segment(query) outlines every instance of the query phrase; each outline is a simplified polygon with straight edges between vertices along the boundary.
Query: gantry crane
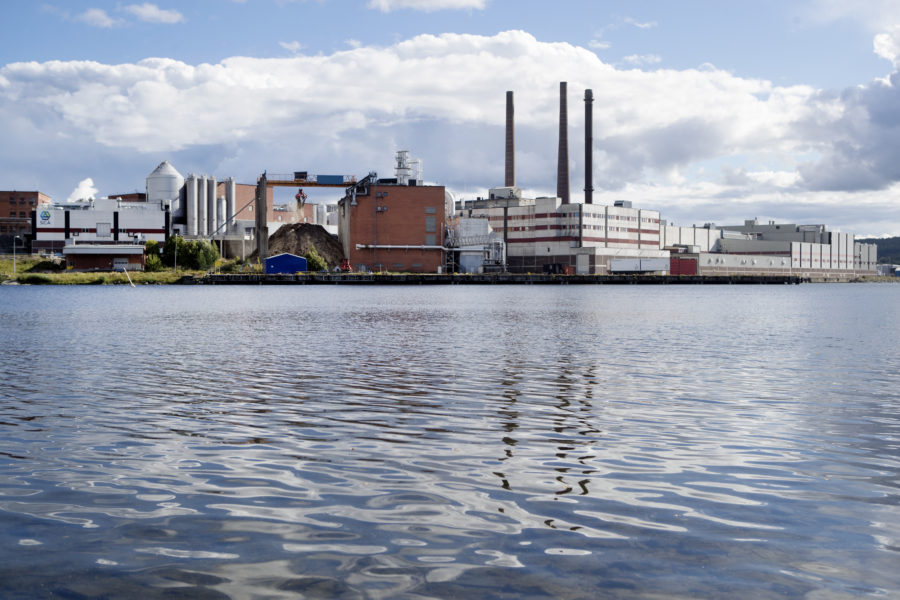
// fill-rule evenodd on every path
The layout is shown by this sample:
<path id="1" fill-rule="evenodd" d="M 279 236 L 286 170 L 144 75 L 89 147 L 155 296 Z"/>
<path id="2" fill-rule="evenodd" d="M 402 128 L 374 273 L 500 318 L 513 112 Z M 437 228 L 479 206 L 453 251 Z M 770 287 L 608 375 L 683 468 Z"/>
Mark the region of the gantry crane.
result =
<path id="1" fill-rule="evenodd" d="M 299 191 L 295 195 L 298 206 L 302 206 L 306 198 L 303 188 L 320 187 L 345 188 L 356 185 L 356 176 L 336 175 L 311 175 L 305 171 L 296 171 L 292 174 L 268 174 L 264 171 L 258 179 L 256 191 L 256 221 L 258 258 L 262 260 L 268 256 L 268 237 L 267 216 L 268 210 L 267 193 L 268 187 L 298 187 Z"/>

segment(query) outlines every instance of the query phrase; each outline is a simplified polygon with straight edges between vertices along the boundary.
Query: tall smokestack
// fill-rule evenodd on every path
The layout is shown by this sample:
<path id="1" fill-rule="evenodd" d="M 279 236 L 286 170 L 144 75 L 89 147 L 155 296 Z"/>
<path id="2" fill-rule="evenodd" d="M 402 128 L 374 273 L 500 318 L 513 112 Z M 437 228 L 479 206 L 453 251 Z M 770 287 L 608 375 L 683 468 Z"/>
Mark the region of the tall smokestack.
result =
<path id="1" fill-rule="evenodd" d="M 514 123 L 514 114 L 513 91 L 506 91 L 506 135 L 505 158 L 505 187 L 515 187 L 515 146 Z"/>
<path id="2" fill-rule="evenodd" d="M 558 163 L 557 186 L 557 197 L 561 198 L 563 204 L 567 204 L 570 202 L 569 191 L 569 170 L 567 129 L 568 125 L 567 120 L 567 82 L 560 82 L 559 138 Z"/>
<path id="3" fill-rule="evenodd" d="M 592 194 L 593 190 L 592 179 L 592 146 L 593 140 L 592 131 L 593 127 L 592 120 L 592 111 L 593 95 L 591 89 L 586 89 L 584 97 L 585 107 L 585 160 L 584 164 L 585 174 L 585 204 L 592 204 Z"/>

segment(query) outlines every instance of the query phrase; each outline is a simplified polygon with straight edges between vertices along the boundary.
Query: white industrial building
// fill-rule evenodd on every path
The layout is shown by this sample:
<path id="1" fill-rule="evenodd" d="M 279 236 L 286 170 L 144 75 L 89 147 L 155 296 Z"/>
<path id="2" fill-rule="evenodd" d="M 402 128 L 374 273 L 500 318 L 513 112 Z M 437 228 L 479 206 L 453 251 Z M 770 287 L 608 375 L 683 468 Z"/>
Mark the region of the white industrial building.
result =
<path id="1" fill-rule="evenodd" d="M 668 253 L 660 248 L 660 216 L 658 211 L 633 208 L 630 203 L 621 201 L 612 206 L 565 203 L 558 197 L 522 198 L 520 189 L 513 187 L 491 188 L 488 198 L 460 203 L 457 213 L 462 218 L 486 218 L 493 231 L 501 235 L 506 245 L 508 271 L 514 272 L 553 272 L 587 274 L 604 274 L 629 271 L 668 271 Z"/>
<path id="2" fill-rule="evenodd" d="M 127 202 L 114 198 L 100 198 L 70 203 L 44 204 L 37 206 L 32 247 L 34 252 L 61 252 L 66 245 L 103 244 L 129 244 L 142 245 L 150 240 L 165 241 L 167 233 L 168 206 L 159 202 Z"/>

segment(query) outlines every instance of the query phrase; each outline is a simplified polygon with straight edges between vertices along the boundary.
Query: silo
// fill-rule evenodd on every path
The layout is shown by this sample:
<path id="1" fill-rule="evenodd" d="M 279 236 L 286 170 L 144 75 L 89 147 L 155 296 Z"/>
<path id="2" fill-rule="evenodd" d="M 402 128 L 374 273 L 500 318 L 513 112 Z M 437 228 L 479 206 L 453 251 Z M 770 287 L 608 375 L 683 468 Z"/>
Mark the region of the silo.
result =
<path id="1" fill-rule="evenodd" d="M 185 211 L 181 203 L 180 191 L 184 184 L 184 177 L 167 161 L 163 161 L 146 179 L 146 186 L 147 202 L 152 203 L 160 202 L 169 207 L 173 218 L 178 219 L 185 217 Z"/>
<path id="2" fill-rule="evenodd" d="M 197 201 L 198 193 L 198 179 L 196 175 L 190 174 L 185 182 L 186 194 L 186 205 L 185 209 L 186 219 L 186 234 L 190 236 L 196 236 L 198 225 L 198 205 Z"/>
<path id="3" fill-rule="evenodd" d="M 227 229 L 232 231 L 235 227 L 234 219 L 235 217 L 235 203 L 236 187 L 234 178 L 230 177 L 225 180 L 226 215 L 227 221 Z"/>
<path id="4" fill-rule="evenodd" d="M 198 177 L 197 202 L 198 209 L 197 228 L 196 235 L 203 237 L 207 236 L 208 226 L 207 182 L 207 178 L 204 174 Z"/>
<path id="5" fill-rule="evenodd" d="M 315 224 L 324 226 L 326 223 L 327 214 L 326 216 L 326 204 L 318 204 L 314 206 L 316 207 L 315 217 Z"/>
<path id="6" fill-rule="evenodd" d="M 208 210 L 207 221 L 208 225 L 207 234 L 211 235 L 216 231 L 217 215 L 217 182 L 215 176 L 210 176 L 207 181 L 207 200 Z"/>
<path id="7" fill-rule="evenodd" d="M 226 207 L 226 200 L 225 196 L 218 196 L 217 199 L 216 228 L 216 234 L 223 237 L 226 233 L 225 223 Z"/>

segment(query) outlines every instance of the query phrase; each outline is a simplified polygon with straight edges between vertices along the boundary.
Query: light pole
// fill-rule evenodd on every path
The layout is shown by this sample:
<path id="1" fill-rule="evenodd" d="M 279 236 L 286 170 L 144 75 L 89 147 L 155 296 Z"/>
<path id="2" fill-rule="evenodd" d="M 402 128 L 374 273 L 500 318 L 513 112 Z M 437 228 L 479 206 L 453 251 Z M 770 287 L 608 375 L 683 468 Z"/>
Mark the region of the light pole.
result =
<path id="1" fill-rule="evenodd" d="M 17 245 L 16 240 L 20 240 L 20 236 L 16 235 L 15 234 L 13 242 L 14 268 L 14 270 L 13 275 L 16 276 L 16 249 Z"/>
<path id="2" fill-rule="evenodd" d="M 174 274 L 177 275 L 177 236 L 174 236 L 173 240 L 174 244 Z"/>

